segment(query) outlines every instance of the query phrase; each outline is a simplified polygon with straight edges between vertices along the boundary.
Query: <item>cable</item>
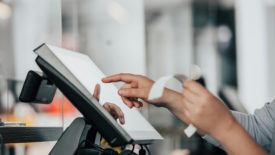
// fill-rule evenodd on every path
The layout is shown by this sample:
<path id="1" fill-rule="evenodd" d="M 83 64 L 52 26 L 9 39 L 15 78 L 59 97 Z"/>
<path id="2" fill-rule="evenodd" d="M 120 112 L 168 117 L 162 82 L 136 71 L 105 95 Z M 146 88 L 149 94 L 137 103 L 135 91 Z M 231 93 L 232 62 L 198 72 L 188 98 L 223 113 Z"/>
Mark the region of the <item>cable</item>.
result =
<path id="1" fill-rule="evenodd" d="M 77 150 L 80 148 L 82 144 L 86 142 L 92 146 L 97 149 L 101 152 L 102 152 L 105 150 L 98 145 L 93 143 L 88 140 L 83 140 L 78 146 Z"/>
<path id="2" fill-rule="evenodd" d="M 139 155 L 146 155 L 146 150 L 144 150 L 143 145 L 139 145 L 141 146 L 141 149 L 139 151 Z"/>
<path id="3" fill-rule="evenodd" d="M 144 145 L 144 146 L 148 153 L 148 155 L 151 155 L 151 153 L 147 145 Z"/>
<path id="4" fill-rule="evenodd" d="M 130 152 L 126 155 L 130 155 L 134 152 L 135 146 L 135 144 L 132 144 L 132 148 L 131 152 Z"/>
<path id="5" fill-rule="evenodd" d="M 83 140 L 79 145 L 77 149 L 78 150 L 83 144 L 84 143 L 86 142 L 94 148 L 98 150 L 102 155 L 118 155 L 118 152 L 110 148 L 107 148 L 105 149 L 98 145 L 91 142 L 92 141 L 87 140 Z"/>

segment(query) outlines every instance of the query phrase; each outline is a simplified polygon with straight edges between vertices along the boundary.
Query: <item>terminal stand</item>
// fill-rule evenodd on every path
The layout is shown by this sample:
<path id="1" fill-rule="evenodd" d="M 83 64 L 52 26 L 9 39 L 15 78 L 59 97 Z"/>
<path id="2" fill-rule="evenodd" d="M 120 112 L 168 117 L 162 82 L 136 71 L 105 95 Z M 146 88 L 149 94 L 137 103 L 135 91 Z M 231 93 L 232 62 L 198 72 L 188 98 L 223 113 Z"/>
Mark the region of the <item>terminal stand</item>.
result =
<path id="1" fill-rule="evenodd" d="M 81 147 L 82 143 L 84 143 L 86 139 L 87 139 L 90 135 L 89 140 L 94 142 L 96 133 L 93 133 L 91 125 L 87 124 L 84 118 L 76 118 L 72 123 L 63 133 L 53 148 L 50 153 L 50 155 L 58 155 L 62 154 L 71 155 L 77 154 L 78 148 Z M 97 155 L 99 153 L 95 154 Z"/>
<path id="2" fill-rule="evenodd" d="M 59 155 L 63 154 L 70 155 L 119 155 L 119 154 L 111 149 L 105 149 L 99 148 L 99 144 L 100 142 L 96 140 L 96 136 L 98 133 L 96 129 L 89 123 L 83 118 L 76 118 L 71 124 L 63 133 L 49 154 L 50 155 Z M 136 154 L 128 150 L 121 153 L 121 155 L 136 155 Z"/>
<path id="3" fill-rule="evenodd" d="M 95 114 L 96 111 L 82 107 L 86 100 L 82 98 L 81 94 L 79 95 L 77 90 L 72 87 L 53 70 L 51 71 L 47 70 L 41 63 L 40 67 L 46 74 L 41 75 L 33 71 L 29 72 L 26 79 L 22 90 L 19 99 L 23 102 L 27 102 L 49 104 L 52 100 L 56 90 L 58 88 L 63 92 L 65 96 L 72 100 L 72 102 L 84 115 L 84 117 L 88 115 L 91 119 L 79 118 L 75 119 L 68 128 L 64 131 L 59 139 L 49 154 L 52 155 L 117 155 L 137 155 L 133 151 L 127 150 L 123 151 L 119 154 L 111 149 L 105 149 L 100 146 L 100 139 L 97 143 L 96 139 L 98 134 L 106 136 L 106 141 L 111 134 L 112 136 L 117 135 L 112 139 L 118 140 L 122 140 L 119 134 L 114 134 L 113 130 L 102 126 L 102 124 L 93 123 L 88 120 L 92 119 L 95 123 L 96 119 L 100 119 L 99 115 L 89 115 L 91 114 Z M 145 151 L 141 150 L 139 154 L 141 155 L 145 155 Z M 50 80 L 46 75 L 51 76 Z M 106 132 L 103 135 L 100 131 Z M 132 144 L 130 143 L 123 143 L 126 144 Z M 39 62 L 39 58 L 37 61 Z M 46 64 L 43 65 L 47 66 Z"/>

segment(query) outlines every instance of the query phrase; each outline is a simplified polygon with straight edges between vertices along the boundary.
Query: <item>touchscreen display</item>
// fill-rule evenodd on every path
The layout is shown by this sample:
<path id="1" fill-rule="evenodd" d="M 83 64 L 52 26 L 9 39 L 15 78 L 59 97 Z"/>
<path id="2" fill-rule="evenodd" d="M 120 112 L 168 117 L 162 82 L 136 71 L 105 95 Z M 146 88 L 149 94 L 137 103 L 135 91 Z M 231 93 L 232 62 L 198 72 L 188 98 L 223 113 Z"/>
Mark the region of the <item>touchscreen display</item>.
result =
<path id="1" fill-rule="evenodd" d="M 100 84 L 100 104 L 105 104 L 103 103 L 109 102 L 115 104 L 119 106 L 124 114 L 125 120 L 125 124 L 117 123 L 135 140 L 145 140 L 149 139 L 154 140 L 161 140 L 162 138 L 161 136 L 146 119 L 142 116 L 138 110 L 134 108 L 132 109 L 128 108 L 123 102 L 117 91 L 118 91 L 114 84 L 108 84 L 102 83 L 101 79 L 105 76 L 92 60 L 86 55 L 76 52 L 75 52 L 49 45 L 47 45 L 53 53 L 64 65 L 88 91 L 88 92 L 92 94 L 96 85 L 96 84 Z"/>

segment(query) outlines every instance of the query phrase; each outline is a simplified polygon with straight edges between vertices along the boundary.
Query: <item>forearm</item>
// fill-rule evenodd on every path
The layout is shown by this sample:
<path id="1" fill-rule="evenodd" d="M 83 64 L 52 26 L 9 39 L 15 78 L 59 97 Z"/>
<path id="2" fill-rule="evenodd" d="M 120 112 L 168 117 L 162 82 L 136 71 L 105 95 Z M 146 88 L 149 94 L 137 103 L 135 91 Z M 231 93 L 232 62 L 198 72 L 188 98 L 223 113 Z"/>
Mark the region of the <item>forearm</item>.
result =
<path id="1" fill-rule="evenodd" d="M 218 140 L 218 141 L 228 153 L 233 155 L 236 154 L 249 154 L 254 155 L 252 154 L 257 154 L 261 155 L 266 153 L 250 136 L 235 120 L 236 119 L 231 119 L 229 120 L 234 120 L 233 124 L 238 124 L 233 126 L 232 127 L 232 128 L 225 131 L 223 130 L 218 130 L 222 132 L 220 133 L 216 133 L 213 137 Z M 182 98 L 180 94 L 175 91 L 168 89 L 164 89 L 164 94 L 161 100 L 172 113 L 181 120 L 188 124 L 190 123 L 189 119 L 186 117 L 182 109 L 181 102 Z M 200 131 L 200 134 L 203 135 L 203 132 Z M 223 136 L 218 136 L 218 135 L 222 135 Z M 231 123 L 233 122 L 229 122 L 227 123 Z M 239 147 L 242 146 L 241 148 Z"/>
<path id="2" fill-rule="evenodd" d="M 220 133 L 214 134 L 212 136 L 217 139 L 220 144 L 221 144 L 228 154 L 233 155 L 245 154 L 254 155 L 267 155 L 267 154 L 253 139 L 237 122 L 236 122 L 231 125 L 231 126 L 227 131 L 223 131 L 223 134 L 218 134 Z"/>
<path id="3" fill-rule="evenodd" d="M 274 103 L 272 104 L 266 104 L 266 106 L 261 109 L 257 110 L 254 114 L 255 115 L 246 114 L 234 111 L 232 111 L 232 113 L 235 118 L 240 124 L 259 145 L 268 152 L 270 151 L 272 135 L 273 135 L 273 132 L 274 120 L 271 118 L 275 118 L 273 116 L 273 109 Z M 222 147 L 221 146 L 214 138 L 209 135 L 206 135 L 202 137 L 212 144 L 218 147 Z"/>

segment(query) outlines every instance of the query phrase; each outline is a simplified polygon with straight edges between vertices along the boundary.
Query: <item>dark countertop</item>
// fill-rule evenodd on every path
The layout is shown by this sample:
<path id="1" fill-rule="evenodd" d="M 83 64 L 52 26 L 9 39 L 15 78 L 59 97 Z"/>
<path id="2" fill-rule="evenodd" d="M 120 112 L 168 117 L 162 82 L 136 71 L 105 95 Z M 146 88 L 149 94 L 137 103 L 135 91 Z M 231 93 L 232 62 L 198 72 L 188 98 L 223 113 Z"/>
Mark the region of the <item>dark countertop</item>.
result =
<path id="1" fill-rule="evenodd" d="M 23 143 L 36 142 L 55 141 L 60 137 L 63 131 L 63 128 L 61 127 L 0 127 L 0 134 L 2 135 L 3 139 L 3 143 Z"/>

